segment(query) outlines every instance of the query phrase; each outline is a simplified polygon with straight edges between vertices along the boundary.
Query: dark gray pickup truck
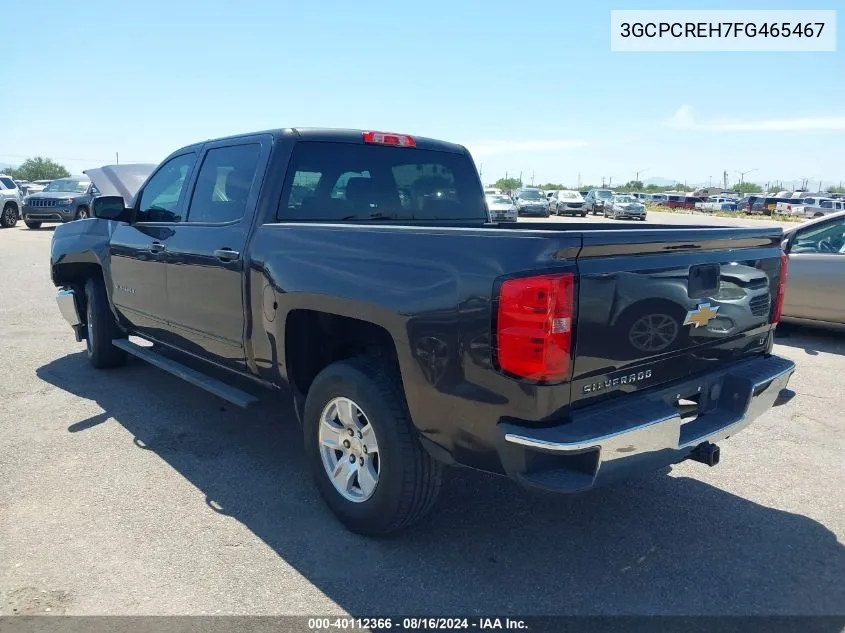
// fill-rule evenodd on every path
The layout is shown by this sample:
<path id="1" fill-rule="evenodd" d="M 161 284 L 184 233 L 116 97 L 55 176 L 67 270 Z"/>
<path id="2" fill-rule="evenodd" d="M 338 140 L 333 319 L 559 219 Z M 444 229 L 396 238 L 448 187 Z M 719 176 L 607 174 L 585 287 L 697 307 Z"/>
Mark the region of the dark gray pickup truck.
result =
<path id="1" fill-rule="evenodd" d="M 215 140 L 184 147 L 167 158 L 140 187 L 124 182 L 123 195 L 98 197 L 93 206 L 94 218 L 58 227 L 52 239 L 51 268 L 61 310 L 96 368 L 117 367 L 130 353 L 245 408 L 257 398 L 243 382 L 292 392 L 310 469 L 326 502 L 347 528 L 367 534 L 386 534 L 413 523 L 433 507 L 444 465 L 460 465 L 509 476 L 529 487 L 568 494 L 691 458 L 714 466 L 720 458 L 717 444 L 794 395 L 786 387 L 795 365 L 772 354 L 773 334 L 780 315 L 786 269 L 779 228 L 711 228 L 632 224 L 490 223 L 475 165 L 464 147 L 429 139 L 379 132 L 285 129 Z M 152 347 L 134 344 L 129 334 L 151 341 Z"/>

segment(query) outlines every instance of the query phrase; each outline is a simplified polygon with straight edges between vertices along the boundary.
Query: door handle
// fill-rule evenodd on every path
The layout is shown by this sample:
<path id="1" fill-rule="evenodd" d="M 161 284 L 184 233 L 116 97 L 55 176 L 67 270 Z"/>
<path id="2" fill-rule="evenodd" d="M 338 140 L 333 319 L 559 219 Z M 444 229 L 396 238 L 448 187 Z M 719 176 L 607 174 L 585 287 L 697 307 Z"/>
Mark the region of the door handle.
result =
<path id="1" fill-rule="evenodd" d="M 240 257 L 240 253 L 229 248 L 222 248 L 214 251 L 214 257 L 222 261 L 232 261 L 236 260 Z"/>
<path id="2" fill-rule="evenodd" d="M 148 250 L 152 253 L 158 253 L 166 251 L 166 246 L 159 242 L 154 242 L 149 245 Z"/>

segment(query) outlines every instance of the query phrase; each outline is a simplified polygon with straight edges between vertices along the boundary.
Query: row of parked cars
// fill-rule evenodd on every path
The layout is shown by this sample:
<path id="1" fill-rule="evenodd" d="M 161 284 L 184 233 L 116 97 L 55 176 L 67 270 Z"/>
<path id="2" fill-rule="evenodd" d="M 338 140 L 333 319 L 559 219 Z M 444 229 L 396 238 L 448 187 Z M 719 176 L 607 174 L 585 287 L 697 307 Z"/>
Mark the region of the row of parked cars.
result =
<path id="1" fill-rule="evenodd" d="M 634 219 L 645 220 L 647 213 L 645 203 L 632 194 L 618 193 L 608 189 L 595 189 L 583 192 L 572 190 L 552 190 L 546 191 L 530 187 L 520 189 L 510 194 L 495 188 L 485 188 L 485 197 L 492 221 L 515 221 L 520 216 L 530 216 L 549 217 L 553 215 L 565 215 L 585 217 L 588 213 L 599 214 L 615 219 Z"/>
<path id="2" fill-rule="evenodd" d="M 15 226 L 21 219 L 29 229 L 37 229 L 44 223 L 62 223 L 90 217 L 93 199 L 100 194 L 87 175 L 69 177 L 31 183 L 24 181 L 16 181 L 8 176 L 0 174 L 0 227 L 7 228 Z"/>

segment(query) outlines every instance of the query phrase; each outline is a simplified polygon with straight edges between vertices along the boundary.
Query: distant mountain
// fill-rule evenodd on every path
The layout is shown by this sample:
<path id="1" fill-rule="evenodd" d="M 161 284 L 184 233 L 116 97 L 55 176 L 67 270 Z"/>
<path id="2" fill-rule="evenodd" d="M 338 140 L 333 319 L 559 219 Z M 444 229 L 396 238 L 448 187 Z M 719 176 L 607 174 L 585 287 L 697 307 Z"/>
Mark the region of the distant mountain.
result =
<path id="1" fill-rule="evenodd" d="M 652 185 L 662 187 L 673 185 L 677 183 L 678 181 L 674 179 L 670 179 L 661 177 L 652 177 L 642 181 L 645 186 Z"/>

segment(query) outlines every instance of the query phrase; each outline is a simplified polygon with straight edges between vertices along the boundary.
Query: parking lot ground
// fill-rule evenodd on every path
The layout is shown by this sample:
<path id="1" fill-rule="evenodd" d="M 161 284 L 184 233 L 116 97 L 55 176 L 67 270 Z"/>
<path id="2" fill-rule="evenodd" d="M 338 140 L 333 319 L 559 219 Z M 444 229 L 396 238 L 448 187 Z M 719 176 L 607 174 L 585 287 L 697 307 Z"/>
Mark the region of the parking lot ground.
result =
<path id="1" fill-rule="evenodd" d="M 796 361 L 798 369 L 791 384 L 799 396 L 722 444 L 722 463 L 714 469 L 691 462 L 620 485 L 569 498 L 528 494 L 509 480 L 463 470 L 450 471 L 439 503 L 428 520 L 392 538 L 374 541 L 345 532 L 321 502 L 304 465 L 298 428 L 286 399 L 268 394 L 256 409 L 244 412 L 138 361 L 116 371 L 98 372 L 88 367 L 82 344 L 76 343 L 55 306 L 48 268 L 50 230 L 0 230 L 0 320 L 3 324 L 0 376 L 0 614 L 351 614 L 364 617 L 382 614 L 845 614 L 845 441 L 844 338 L 839 334 L 783 327 L 775 351 Z"/>

